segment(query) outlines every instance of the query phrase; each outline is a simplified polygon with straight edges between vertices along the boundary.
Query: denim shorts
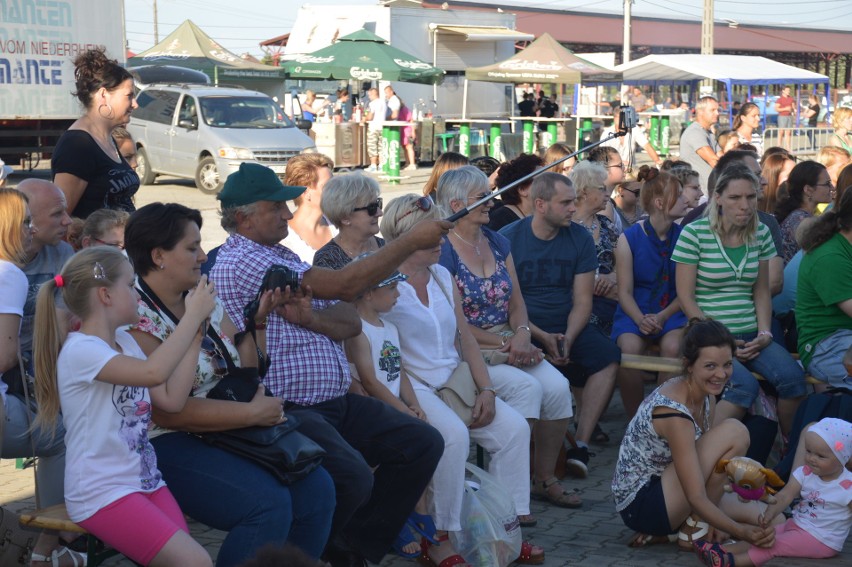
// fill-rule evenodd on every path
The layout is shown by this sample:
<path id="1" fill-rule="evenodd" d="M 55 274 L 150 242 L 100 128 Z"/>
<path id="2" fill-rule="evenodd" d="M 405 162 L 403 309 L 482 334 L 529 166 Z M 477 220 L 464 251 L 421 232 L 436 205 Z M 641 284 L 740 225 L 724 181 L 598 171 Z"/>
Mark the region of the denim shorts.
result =
<path id="1" fill-rule="evenodd" d="M 794 360 L 788 351 L 773 340 L 757 357 L 744 364 L 735 358 L 733 373 L 723 394 L 723 399 L 737 406 L 746 408 L 750 407 L 758 395 L 759 385 L 757 380 L 750 372 L 755 372 L 763 376 L 777 391 L 779 398 L 788 399 L 804 396 L 807 391 L 804 371 L 798 362 Z M 735 339 L 748 342 L 756 338 L 756 333 L 734 334 Z"/>
<path id="2" fill-rule="evenodd" d="M 622 519 L 627 527 L 637 532 L 654 536 L 663 536 L 672 534 L 678 531 L 671 527 L 668 516 L 663 489 L 660 476 L 652 476 L 649 482 L 642 487 L 628 506 L 620 512 Z"/>
<path id="3" fill-rule="evenodd" d="M 843 363 L 843 359 L 846 352 L 852 345 L 852 330 L 846 329 L 841 329 L 819 341 L 813 350 L 812 357 L 808 366 L 808 372 L 820 381 L 827 383 L 831 386 L 852 389 L 852 379 L 849 375 Z"/>

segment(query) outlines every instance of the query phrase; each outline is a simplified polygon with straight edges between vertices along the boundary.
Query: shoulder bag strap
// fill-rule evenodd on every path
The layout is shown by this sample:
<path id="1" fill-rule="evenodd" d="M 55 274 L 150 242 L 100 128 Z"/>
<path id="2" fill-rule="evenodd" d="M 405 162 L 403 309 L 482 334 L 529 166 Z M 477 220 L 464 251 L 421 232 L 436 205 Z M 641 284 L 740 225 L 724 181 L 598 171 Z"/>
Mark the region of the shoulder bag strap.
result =
<path id="1" fill-rule="evenodd" d="M 139 287 L 142 292 L 140 296 L 142 299 L 150 308 L 167 317 L 176 325 L 180 322 L 180 318 L 176 317 L 163 303 L 159 298 L 141 277 L 138 279 Z M 219 350 L 227 365 L 229 372 L 233 372 L 237 368 L 229 352 L 221 338 L 212 326 L 208 324 L 206 332 L 208 337 L 215 342 Z"/>
<path id="2" fill-rule="evenodd" d="M 433 279 L 434 279 L 441 290 L 454 313 L 455 307 L 454 299 L 452 295 L 438 276 L 438 273 L 431 265 L 428 269 Z M 461 360 L 464 361 L 464 355 L 462 350 L 460 330 L 457 328 L 455 339 L 458 343 L 457 351 Z"/>

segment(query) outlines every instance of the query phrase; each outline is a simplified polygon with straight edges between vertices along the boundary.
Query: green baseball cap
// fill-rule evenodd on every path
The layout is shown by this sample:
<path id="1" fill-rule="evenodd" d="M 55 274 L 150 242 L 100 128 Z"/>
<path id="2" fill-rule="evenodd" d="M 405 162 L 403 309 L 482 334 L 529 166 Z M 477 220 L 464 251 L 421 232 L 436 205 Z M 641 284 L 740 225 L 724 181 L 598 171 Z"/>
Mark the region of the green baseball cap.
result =
<path id="1" fill-rule="evenodd" d="M 285 186 L 276 174 L 270 168 L 257 163 L 249 162 L 242 162 L 238 171 L 229 175 L 225 182 L 222 190 L 217 197 L 223 208 L 227 208 L 246 205 L 260 201 L 270 201 L 277 202 L 291 200 L 300 195 L 307 189 L 302 186 Z"/>

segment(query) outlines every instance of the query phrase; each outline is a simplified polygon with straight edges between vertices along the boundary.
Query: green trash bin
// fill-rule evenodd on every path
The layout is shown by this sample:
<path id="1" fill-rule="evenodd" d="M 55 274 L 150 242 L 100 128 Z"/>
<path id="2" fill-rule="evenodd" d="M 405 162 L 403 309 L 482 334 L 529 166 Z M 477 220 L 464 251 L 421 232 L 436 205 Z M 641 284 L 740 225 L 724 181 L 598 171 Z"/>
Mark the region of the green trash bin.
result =
<path id="1" fill-rule="evenodd" d="M 668 156 L 670 147 L 670 139 L 671 133 L 670 126 L 671 120 L 669 116 L 664 116 L 661 118 L 660 139 L 660 154 L 664 156 Z"/>
<path id="2" fill-rule="evenodd" d="M 660 116 L 651 116 L 650 119 L 649 137 L 649 141 L 654 149 L 658 152 L 660 151 Z"/>

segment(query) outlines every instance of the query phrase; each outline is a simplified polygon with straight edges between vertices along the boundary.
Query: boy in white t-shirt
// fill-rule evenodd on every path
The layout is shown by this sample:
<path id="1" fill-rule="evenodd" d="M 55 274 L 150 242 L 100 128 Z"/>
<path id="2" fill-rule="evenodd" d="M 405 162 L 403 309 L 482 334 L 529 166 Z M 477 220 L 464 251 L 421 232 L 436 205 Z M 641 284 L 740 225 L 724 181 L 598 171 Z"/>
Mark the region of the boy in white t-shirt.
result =
<path id="1" fill-rule="evenodd" d="M 362 322 L 362 332 L 358 336 L 345 340 L 345 349 L 348 360 L 354 365 L 363 387 L 369 395 L 381 400 L 402 412 L 426 421 L 426 416 L 419 404 L 402 364 L 398 329 L 394 324 L 381 318 L 381 314 L 389 312 L 394 306 L 399 296 L 397 282 L 406 280 L 408 276 L 395 272 L 373 288 L 357 298 L 354 303 Z M 433 544 L 436 532 L 424 495 L 418 503 L 393 545 L 394 550 L 401 556 L 409 558 L 417 557 L 421 552 L 417 534 L 424 536 Z"/>

